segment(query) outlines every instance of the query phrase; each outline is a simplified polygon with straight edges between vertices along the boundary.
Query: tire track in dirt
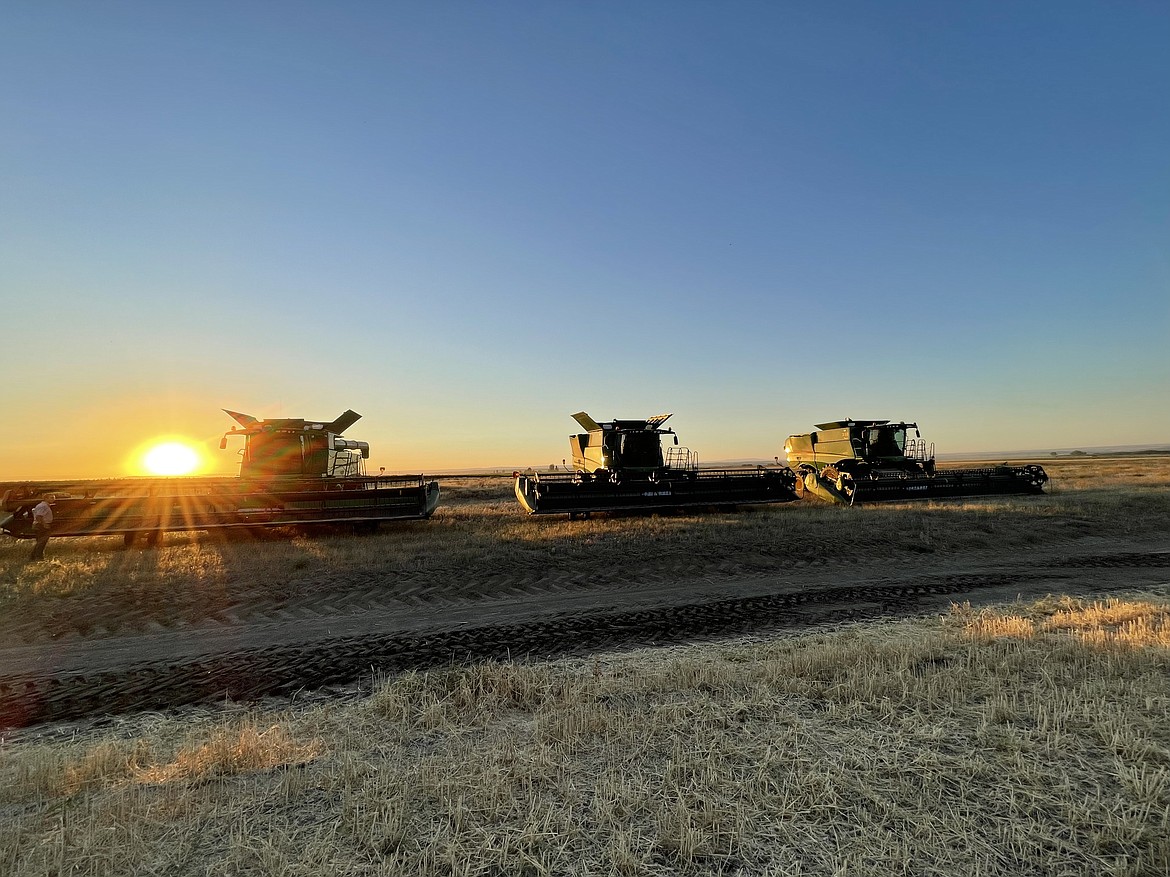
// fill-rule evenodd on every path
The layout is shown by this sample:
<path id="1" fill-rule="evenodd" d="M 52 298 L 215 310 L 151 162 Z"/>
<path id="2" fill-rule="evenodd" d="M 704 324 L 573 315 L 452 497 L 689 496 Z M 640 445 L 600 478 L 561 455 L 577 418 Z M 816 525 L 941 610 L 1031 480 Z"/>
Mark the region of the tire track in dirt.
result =
<path id="1" fill-rule="evenodd" d="M 807 610 L 816 608 L 815 624 L 862 618 L 914 605 L 922 596 L 956 594 L 984 587 L 1000 587 L 1016 582 L 1016 577 L 960 575 L 900 585 L 887 583 L 803 591 L 658 607 L 540 618 L 510 623 L 406 633 L 340 637 L 322 642 L 282 644 L 190 657 L 182 661 L 142 662 L 118 669 L 0 677 L 0 726 L 19 726 L 93 714 L 292 693 L 300 689 L 348 682 L 373 668 L 387 672 L 459 661 L 561 655 L 665 641 L 723 636 L 748 630 L 808 625 Z"/>
<path id="2" fill-rule="evenodd" d="M 3 637 L 9 642 L 34 643 L 48 639 L 62 642 L 187 629 L 205 629 L 216 625 L 243 626 L 319 618 L 360 611 L 379 613 L 422 607 L 447 609 L 483 601 L 530 597 L 585 591 L 619 591 L 635 580 L 641 585 L 659 586 L 696 580 L 696 576 L 729 580 L 762 575 L 817 570 L 823 573 L 856 567 L 856 559 L 847 557 L 839 564 L 822 557 L 794 561 L 783 554 L 758 554 L 750 564 L 734 559 L 717 559 L 699 571 L 686 555 L 668 553 L 651 563 L 630 567 L 582 570 L 581 566 L 566 564 L 543 568 L 522 567 L 513 574 L 497 573 L 485 576 L 466 570 L 432 570 L 365 581 L 332 577 L 333 583 L 299 596 L 250 595 L 245 591 L 223 605 L 203 605 L 202 611 L 171 614 L 148 599 L 130 608 L 80 599 L 66 602 L 48 617 L 11 621 L 3 626 Z M 1035 559 L 1053 567 L 1090 568 L 1170 568 L 1170 551 L 1124 552 L 1065 556 L 1056 551 Z M 888 551 L 885 556 L 866 558 L 876 573 L 889 564 L 931 566 L 931 558 L 918 553 L 910 559 Z M 947 557 L 943 562 L 951 566 L 956 562 Z"/>
<path id="3" fill-rule="evenodd" d="M 584 650 L 721 635 L 778 626 L 789 628 L 931 607 L 940 595 L 1010 599 L 1016 591 L 1039 596 L 1055 584 L 1100 592 L 1134 586 L 1133 571 L 1149 570 L 1144 582 L 1166 582 L 1170 551 L 1133 551 L 1065 556 L 1055 550 L 1040 564 L 1026 556 L 995 569 L 967 569 L 948 559 L 949 573 L 930 574 L 920 566 L 903 575 L 864 575 L 846 587 L 829 584 L 843 577 L 840 569 L 812 576 L 799 572 L 754 582 L 725 575 L 670 579 L 675 563 L 659 569 L 660 575 L 616 588 L 594 588 L 575 581 L 577 596 L 570 595 L 562 569 L 541 581 L 535 598 L 522 586 L 496 576 L 474 583 L 480 599 L 443 600 L 427 586 L 417 585 L 413 597 L 427 606 L 407 618 L 398 604 L 343 614 L 354 606 L 322 595 L 309 606 L 281 608 L 242 616 L 224 612 L 202 622 L 200 631 L 78 641 L 74 666 L 0 675 L 0 709 L 10 724 L 148 706 L 157 707 L 224 697 L 249 697 L 350 681 L 372 667 L 387 670 L 487 657 L 575 653 Z M 177 651 L 171 656 L 143 662 L 166 639 Z M 0 656 L 17 657 L 15 649 Z"/>
<path id="4" fill-rule="evenodd" d="M 170 630 L 203 626 L 210 622 L 248 624 L 285 612 L 293 612 L 303 617 L 315 617 L 346 609 L 387 609 L 395 607 L 448 606 L 483 600 L 592 589 L 622 588 L 630 579 L 658 584 L 695 577 L 695 563 L 683 556 L 665 554 L 653 564 L 590 569 L 585 573 L 575 560 L 549 567 L 522 566 L 509 573 L 478 575 L 470 569 L 432 570 L 364 580 L 358 578 L 325 580 L 303 595 L 274 597 L 267 593 L 239 593 L 225 603 L 197 602 L 191 607 L 170 605 L 166 594 L 143 595 L 140 603 L 111 605 L 104 598 L 87 599 L 87 595 L 56 600 L 56 608 L 45 615 L 6 622 L 0 630 L 7 640 L 29 643 L 44 639 L 67 640 L 150 632 L 159 628 Z M 709 574 L 731 577 L 773 572 L 790 562 L 779 554 L 771 564 L 721 560 L 707 564 Z"/>

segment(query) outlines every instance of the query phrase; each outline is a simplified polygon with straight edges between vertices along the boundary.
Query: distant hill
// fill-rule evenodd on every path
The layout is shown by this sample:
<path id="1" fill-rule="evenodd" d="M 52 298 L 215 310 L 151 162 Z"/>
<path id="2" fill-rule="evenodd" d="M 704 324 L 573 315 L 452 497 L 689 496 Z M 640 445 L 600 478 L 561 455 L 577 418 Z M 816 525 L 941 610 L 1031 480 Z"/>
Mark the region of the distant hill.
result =
<path id="1" fill-rule="evenodd" d="M 978 452 L 939 454 L 937 459 L 962 460 L 979 460 L 1033 458 L 1077 456 L 1146 454 L 1161 454 L 1170 453 L 1170 444 L 1086 446 L 1071 448 L 1053 448 L 991 452 Z"/>

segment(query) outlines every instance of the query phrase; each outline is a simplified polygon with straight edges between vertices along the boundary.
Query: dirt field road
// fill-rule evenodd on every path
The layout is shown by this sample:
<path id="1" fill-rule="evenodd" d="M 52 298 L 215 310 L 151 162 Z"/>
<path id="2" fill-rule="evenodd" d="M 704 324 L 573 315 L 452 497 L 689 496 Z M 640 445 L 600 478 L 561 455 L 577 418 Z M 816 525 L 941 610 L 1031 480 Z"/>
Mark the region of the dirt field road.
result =
<path id="1" fill-rule="evenodd" d="M 627 528 L 652 525 L 621 520 L 540 526 L 508 546 L 515 515 L 504 498 L 487 491 L 488 505 L 476 506 L 479 494 L 454 503 L 448 526 L 498 526 L 502 555 L 471 542 L 444 561 L 425 543 L 414 561 L 402 554 L 403 539 L 442 540 L 450 553 L 456 533 L 397 529 L 364 540 L 336 537 L 324 547 L 402 557 L 400 563 L 325 559 L 316 566 L 300 555 L 323 550 L 322 543 L 262 545 L 268 576 L 251 569 L 215 573 L 237 555 L 251 556 L 249 546 L 206 547 L 193 542 L 174 547 L 202 558 L 197 588 L 173 572 L 142 569 L 165 558 L 98 545 L 86 561 L 89 587 L 50 599 L 22 601 L 0 618 L 0 725 L 15 725 L 100 712 L 288 692 L 350 681 L 364 674 L 473 658 L 539 656 L 756 631 L 799 628 L 844 620 L 944 610 L 950 602 L 990 603 L 1055 594 L 1084 594 L 1159 587 L 1170 583 L 1170 543 L 1143 527 L 1126 539 L 1085 522 L 1084 512 L 1030 521 L 1034 531 L 972 541 L 967 519 L 935 524 L 919 509 L 804 513 L 834 517 L 806 522 L 811 532 L 844 527 L 833 550 L 760 535 L 799 519 L 783 510 L 724 520 L 722 531 L 688 518 L 657 523 L 632 546 L 625 543 Z M 1051 538 L 1035 538 L 1035 527 L 1053 529 Z M 881 513 L 899 526 L 880 531 Z"/>

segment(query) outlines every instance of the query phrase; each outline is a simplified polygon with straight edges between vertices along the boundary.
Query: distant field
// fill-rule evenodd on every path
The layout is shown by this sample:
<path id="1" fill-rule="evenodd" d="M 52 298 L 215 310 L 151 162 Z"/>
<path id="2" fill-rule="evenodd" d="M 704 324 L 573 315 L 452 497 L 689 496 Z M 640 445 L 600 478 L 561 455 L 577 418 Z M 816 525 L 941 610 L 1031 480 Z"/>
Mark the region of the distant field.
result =
<path id="1" fill-rule="evenodd" d="M 803 502 L 730 514 L 597 518 L 581 522 L 523 516 L 506 478 L 471 477 L 444 481 L 444 504 L 431 522 L 387 526 L 373 536 L 273 534 L 256 542 L 169 534 L 158 549 L 124 549 L 119 539 L 64 539 L 50 543 L 47 563 L 26 565 L 28 543 L 0 542 L 0 657 L 31 648 L 146 642 L 154 635 L 249 635 L 287 617 L 286 626 L 398 609 L 441 617 L 450 607 L 519 612 L 587 597 L 616 606 L 636 593 L 725 594 L 774 579 L 787 585 L 987 569 L 1054 569 L 1083 591 L 1109 576 L 1110 595 L 1053 596 L 997 606 L 957 604 L 940 616 L 817 626 L 807 635 L 768 633 L 551 661 L 474 663 L 395 675 L 360 693 L 136 714 L 11 731 L 0 745 L 0 872 L 12 875 L 146 873 L 509 875 L 572 874 L 985 874 L 1152 875 L 1170 872 L 1170 566 L 1147 567 L 1141 593 L 1116 590 L 1130 573 L 1109 552 L 1170 550 L 1170 456 L 1045 459 L 1052 483 L 1046 495 L 845 508 Z M 1096 558 L 1100 565 L 1066 569 L 1064 558 Z"/>

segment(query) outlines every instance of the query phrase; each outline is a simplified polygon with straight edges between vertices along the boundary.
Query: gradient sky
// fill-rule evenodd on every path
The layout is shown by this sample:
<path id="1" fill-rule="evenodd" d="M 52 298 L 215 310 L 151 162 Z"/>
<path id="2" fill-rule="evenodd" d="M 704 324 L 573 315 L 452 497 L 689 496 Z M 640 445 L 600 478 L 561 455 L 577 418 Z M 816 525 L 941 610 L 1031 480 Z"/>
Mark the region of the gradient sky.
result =
<path id="1" fill-rule="evenodd" d="M 7 428 L 0 432 L 0 478 L 119 476 L 138 445 L 163 433 L 206 441 L 219 471 L 231 472 L 237 456 L 216 448 L 229 408 L 258 415 L 331 419 L 348 407 L 365 416 L 347 435 L 372 443 L 371 466 L 396 472 L 559 463 L 579 409 L 601 420 L 675 412 L 671 425 L 704 459 L 771 458 L 789 434 L 838 417 L 914 419 L 943 452 L 1170 442 L 1170 7 L 1167 3 L 342 2 L 9 2 L 0 25 L 0 354 Z"/>

